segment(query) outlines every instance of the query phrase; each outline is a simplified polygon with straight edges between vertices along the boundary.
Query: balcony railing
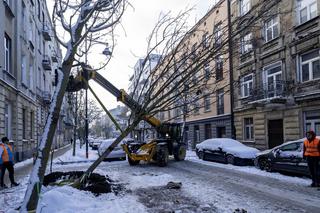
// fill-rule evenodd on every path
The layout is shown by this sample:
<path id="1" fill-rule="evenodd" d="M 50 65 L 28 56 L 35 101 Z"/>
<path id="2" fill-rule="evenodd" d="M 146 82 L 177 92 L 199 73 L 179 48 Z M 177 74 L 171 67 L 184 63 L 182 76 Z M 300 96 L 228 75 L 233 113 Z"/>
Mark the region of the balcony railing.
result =
<path id="1" fill-rule="evenodd" d="M 42 93 L 42 98 L 44 103 L 49 104 L 50 104 L 51 100 L 51 96 L 50 92 L 44 91 Z"/>
<path id="2" fill-rule="evenodd" d="M 255 87 L 251 92 L 250 96 L 245 99 L 246 101 L 253 102 L 264 102 L 262 101 L 277 103 L 285 103 L 289 94 L 290 83 L 287 81 L 280 80 L 278 81 L 274 81 L 270 83 L 266 84 L 266 83 Z"/>
<path id="3" fill-rule="evenodd" d="M 45 55 L 42 61 L 42 65 L 45 71 L 46 70 L 51 70 L 52 69 L 51 66 L 51 62 L 50 58 L 46 55 Z"/>
<path id="4" fill-rule="evenodd" d="M 51 41 L 50 30 L 48 26 L 47 25 L 43 25 L 42 33 L 45 40 L 47 41 Z"/>

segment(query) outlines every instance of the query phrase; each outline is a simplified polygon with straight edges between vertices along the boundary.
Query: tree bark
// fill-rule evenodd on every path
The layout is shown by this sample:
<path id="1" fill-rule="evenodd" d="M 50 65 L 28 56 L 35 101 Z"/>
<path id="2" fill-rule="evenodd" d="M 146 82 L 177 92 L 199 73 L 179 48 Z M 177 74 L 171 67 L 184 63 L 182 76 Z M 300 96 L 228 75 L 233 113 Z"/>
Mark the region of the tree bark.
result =
<path id="1" fill-rule="evenodd" d="M 62 105 L 65 92 L 68 82 L 70 73 L 72 66 L 74 54 L 70 54 L 67 60 L 65 60 L 60 71 L 62 78 L 59 78 L 59 82 L 51 101 L 52 101 L 46 123 L 45 127 L 37 153 L 37 157 L 30 177 L 24 200 L 21 207 L 20 212 L 32 211 L 36 210 L 39 198 L 39 194 L 41 193 L 41 188 L 51 148 L 56 130 L 57 125 L 59 118 L 60 110 Z"/>

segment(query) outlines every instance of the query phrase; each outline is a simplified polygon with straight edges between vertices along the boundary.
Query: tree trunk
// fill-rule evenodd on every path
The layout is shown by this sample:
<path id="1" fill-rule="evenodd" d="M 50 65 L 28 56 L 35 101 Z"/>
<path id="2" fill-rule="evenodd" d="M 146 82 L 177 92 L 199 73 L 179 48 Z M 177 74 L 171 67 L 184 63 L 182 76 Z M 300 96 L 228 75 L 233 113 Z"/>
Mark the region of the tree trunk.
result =
<path id="1" fill-rule="evenodd" d="M 65 92 L 68 82 L 73 60 L 74 55 L 70 54 L 67 60 L 65 60 L 59 73 L 59 75 L 63 75 L 59 77 L 59 81 L 54 94 L 51 100 L 51 103 L 44 131 L 42 135 L 41 140 L 39 147 L 37 151 L 37 156 L 29 181 L 24 200 L 21 207 L 20 212 L 34 211 L 37 207 L 39 196 L 41 189 L 42 183 L 46 169 L 51 148 L 56 130 L 57 125 L 59 118 L 60 110 L 62 105 Z"/>
<path id="2" fill-rule="evenodd" d="M 81 178 L 80 182 L 81 182 L 87 178 L 97 167 L 103 160 L 103 159 L 109 155 L 112 151 L 127 135 L 138 125 L 141 120 L 142 119 L 137 119 L 124 130 L 120 135 L 108 148 L 96 161 L 91 164 L 91 165 L 84 174 Z"/>

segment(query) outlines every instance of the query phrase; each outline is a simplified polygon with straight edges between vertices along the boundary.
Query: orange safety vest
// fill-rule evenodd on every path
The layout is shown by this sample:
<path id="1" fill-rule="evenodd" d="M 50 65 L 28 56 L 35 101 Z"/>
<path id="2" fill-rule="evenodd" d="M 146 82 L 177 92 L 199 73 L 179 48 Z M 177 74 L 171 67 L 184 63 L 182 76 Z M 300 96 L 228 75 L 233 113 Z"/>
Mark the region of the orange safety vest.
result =
<path id="1" fill-rule="evenodd" d="M 13 154 L 12 147 L 9 145 L 6 146 L 9 148 L 9 151 L 12 153 L 8 153 L 8 149 L 7 151 L 6 147 L 4 144 L 0 144 L 0 145 L 3 150 L 2 157 L 1 155 L 2 161 L 3 162 L 9 162 L 10 160 L 13 161 Z"/>
<path id="2" fill-rule="evenodd" d="M 319 144 L 320 142 L 318 138 L 316 138 L 311 142 L 310 142 L 307 140 L 304 141 L 305 152 L 304 153 L 305 156 L 318 157 L 320 157 L 320 152 L 319 148 L 320 144 Z"/>

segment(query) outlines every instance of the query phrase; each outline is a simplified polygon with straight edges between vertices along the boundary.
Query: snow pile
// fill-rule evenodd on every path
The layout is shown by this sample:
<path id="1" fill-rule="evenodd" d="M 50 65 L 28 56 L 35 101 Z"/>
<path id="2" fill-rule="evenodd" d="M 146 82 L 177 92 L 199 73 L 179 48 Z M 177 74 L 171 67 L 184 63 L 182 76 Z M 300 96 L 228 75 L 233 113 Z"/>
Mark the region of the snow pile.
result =
<path id="1" fill-rule="evenodd" d="M 98 158 L 98 155 L 96 150 L 91 150 L 89 147 L 88 154 L 88 160 L 86 157 L 86 149 L 84 144 L 80 150 L 79 146 L 81 145 L 77 144 L 76 145 L 76 154 L 74 157 L 72 154 L 73 151 L 72 148 L 62 156 L 58 158 L 53 161 L 54 163 L 61 162 L 67 163 L 70 162 L 84 162 L 91 163 Z"/>
<path id="2" fill-rule="evenodd" d="M 135 197 L 129 195 L 120 197 L 113 194 L 104 194 L 96 198 L 92 193 L 78 190 L 68 186 L 54 188 L 44 193 L 38 207 L 37 213 L 43 212 L 58 213 L 62 212 L 67 213 L 72 213 L 76 212 L 81 213 L 93 212 L 98 213 L 102 213 L 106 212 L 111 213 L 139 212 L 146 212 L 145 208 L 142 204 L 137 201 Z"/>
<path id="3" fill-rule="evenodd" d="M 236 157 L 245 158 L 255 158 L 256 154 L 260 151 L 258 149 L 246 146 L 243 144 L 235 140 L 227 138 L 216 138 L 212 139 L 208 139 L 196 145 L 196 148 L 201 151 L 202 150 L 206 149 L 207 150 L 218 150 L 220 149 L 228 154 L 231 154 Z"/>

